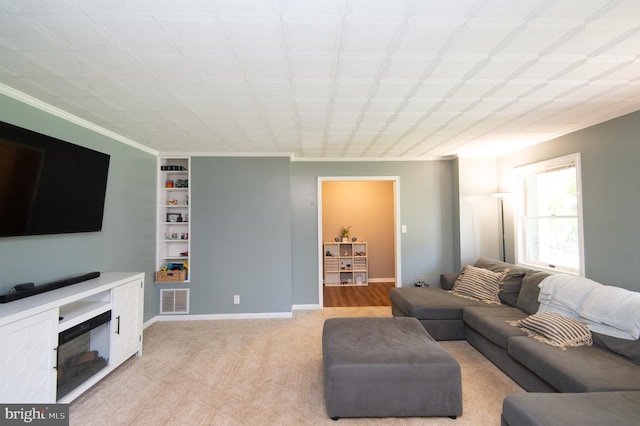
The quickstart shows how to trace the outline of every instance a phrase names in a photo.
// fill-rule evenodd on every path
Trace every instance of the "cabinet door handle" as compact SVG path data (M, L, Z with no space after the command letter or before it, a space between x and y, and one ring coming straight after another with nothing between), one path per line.
M116 319L116 334L120 334L120 316L117 316Z

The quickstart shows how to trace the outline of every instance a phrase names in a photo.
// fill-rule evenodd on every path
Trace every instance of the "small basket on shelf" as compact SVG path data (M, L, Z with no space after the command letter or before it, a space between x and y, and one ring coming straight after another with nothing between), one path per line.
M186 281L187 274L187 270L168 270L164 271L156 271L156 282L177 282Z

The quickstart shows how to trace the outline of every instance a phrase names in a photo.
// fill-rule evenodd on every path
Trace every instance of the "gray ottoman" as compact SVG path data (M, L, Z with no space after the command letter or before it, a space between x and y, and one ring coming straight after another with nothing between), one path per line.
M462 414L461 372L458 362L428 334L417 319L406 317L380 317L374 318L334 318L325 321L322 340L325 400L328 415L334 419L342 417L393 417L416 416L448 416L454 418Z

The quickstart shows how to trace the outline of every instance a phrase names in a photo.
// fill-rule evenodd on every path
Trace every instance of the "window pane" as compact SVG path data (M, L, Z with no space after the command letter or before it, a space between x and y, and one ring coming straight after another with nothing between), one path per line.
M575 167L556 171L533 175L525 177L525 216L577 216L577 196L576 173Z
M578 269L580 265L578 231L578 223L577 218L527 218L525 221L525 236L527 257L529 260L554 265Z

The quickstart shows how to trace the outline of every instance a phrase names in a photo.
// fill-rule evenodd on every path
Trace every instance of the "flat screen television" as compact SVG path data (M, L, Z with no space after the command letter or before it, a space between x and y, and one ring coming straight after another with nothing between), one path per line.
M110 156L106 154L12 125L0 121L0 237L90 232L101 231L102 225Z

